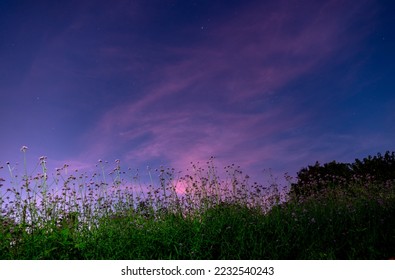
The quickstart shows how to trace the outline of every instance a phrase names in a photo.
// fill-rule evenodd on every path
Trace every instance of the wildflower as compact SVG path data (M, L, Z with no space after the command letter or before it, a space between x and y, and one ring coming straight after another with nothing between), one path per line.
M27 146L22 146L20 150L22 151L20 152L24 152L29 148Z

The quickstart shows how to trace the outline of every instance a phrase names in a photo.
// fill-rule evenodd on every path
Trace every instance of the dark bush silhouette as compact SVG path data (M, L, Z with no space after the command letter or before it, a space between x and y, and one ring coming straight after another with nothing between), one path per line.
M380 153L373 157L369 156L361 161L357 159L355 161L352 165L352 169L354 174L362 176L365 175L369 175L373 176L376 181L380 182L384 182L388 180L392 180L395 179L395 152L390 153L388 150L383 157Z
M348 183L352 178L362 180L369 178L375 182L382 183L391 180L395 180L395 152L390 153L388 150L383 157L379 152L375 157L369 156L362 160L356 159L354 163L340 163L333 161L322 165L317 161L314 165L310 165L306 168L302 168L297 174L297 183L291 184L291 189L290 191L291 197L298 199L309 196L313 194L318 193L331 186L340 186L347 189Z
M338 184L345 179L349 179L352 175L352 170L350 164L343 163L339 163L335 161L330 162L322 165L317 161L314 165L310 165L306 168L302 168L297 174L297 183L291 184L291 194L297 198L309 196L322 190L330 184Z

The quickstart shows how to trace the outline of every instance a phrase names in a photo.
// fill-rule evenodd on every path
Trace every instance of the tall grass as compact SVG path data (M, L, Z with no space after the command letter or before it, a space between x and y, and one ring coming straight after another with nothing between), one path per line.
M18 176L11 166L7 164L11 179L0 178L1 195L0 238L0 259L7 259L387 259L395 255L395 182L378 183L371 178L358 178L335 185L329 181L325 190L303 198L289 196L276 183L266 187L250 180L236 165L224 167L225 176L221 179L212 158L203 166L193 165L188 174L182 176L173 169L161 167L156 170L147 169L150 179L148 183L142 183L139 175L121 169L120 162L116 161L114 170L108 173L102 160L98 164L98 172L91 175L75 172L70 173L67 165L57 170L53 177L48 176L45 158L39 158L40 173L30 176L25 168L23 176ZM25 156L26 149L22 148Z

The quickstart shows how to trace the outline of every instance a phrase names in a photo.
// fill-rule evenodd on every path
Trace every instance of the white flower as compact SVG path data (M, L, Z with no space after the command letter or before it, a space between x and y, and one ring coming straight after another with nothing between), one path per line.
M20 150L21 152L25 152L28 148L27 146L22 146Z

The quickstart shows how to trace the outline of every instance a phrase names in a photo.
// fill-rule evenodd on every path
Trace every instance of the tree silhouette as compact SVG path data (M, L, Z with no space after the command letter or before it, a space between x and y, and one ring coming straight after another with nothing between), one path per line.
M343 188L347 188L351 179L360 178L358 179L370 178L374 180L374 182L381 183L391 180L395 180L395 152L390 153L388 150L383 157L379 152L375 157L369 156L362 160L356 159L354 163L341 163L334 161L322 165L317 161L314 165L310 165L306 168L302 168L297 174L297 182L292 184L290 192L291 196L297 199L312 195L313 194L318 193L331 186L339 186Z

